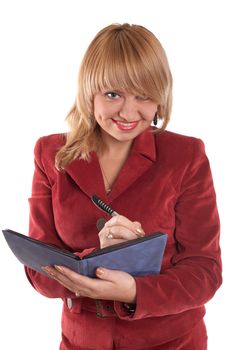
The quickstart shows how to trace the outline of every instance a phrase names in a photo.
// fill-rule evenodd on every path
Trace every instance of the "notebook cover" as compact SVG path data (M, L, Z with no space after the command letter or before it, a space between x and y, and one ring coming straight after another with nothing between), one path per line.
M158 232L144 237L118 244L105 248L99 250L86 256L82 260L70 252L31 238L14 231L7 229L2 231L7 242L11 250L21 263L43 274L47 275L42 269L43 266L52 265L60 265L65 266L81 274L91 277L95 277L95 271L97 267L105 267L111 269L119 270L127 272L134 276L150 274L159 274L167 238L167 234Z

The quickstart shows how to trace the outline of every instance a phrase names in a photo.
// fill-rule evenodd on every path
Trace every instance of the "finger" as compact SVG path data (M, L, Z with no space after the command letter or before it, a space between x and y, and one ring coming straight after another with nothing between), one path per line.
M54 265L56 266L52 267L54 266L49 266L43 267L43 270L51 277L56 280L67 288L71 290L71 291L75 291L77 290L77 286L80 282L81 285L84 279L89 279L89 277L84 276L70 269L63 266Z
M101 238L100 236L100 247L103 248L114 245L120 243L126 242L126 240L124 239L117 239L110 235L111 236L106 236L105 238Z
M133 222L129 220L129 219L122 215L117 215L113 217L105 223L105 226L109 226L120 225L128 227L134 227Z
M98 279L90 278L86 276L81 275L63 266L56 266L56 268L48 266L43 268L43 269L48 275L59 283L67 289L74 293L78 297L83 296L98 299L103 291L104 290L109 288L109 283L112 284L112 282L105 282ZM103 282L105 287L103 289Z
M130 240L138 238L138 236L136 233L129 230L124 227L120 226L111 226L113 227L108 227L103 229L99 234L100 243L100 247L102 248L113 245Z
M122 226L111 226L106 228L104 234L107 239L116 239L127 240L131 240L139 237L138 236L134 231Z
M92 286L93 286L95 280L94 279L84 275L82 275L64 266L59 266L55 265L56 269L57 270L73 284L77 290L76 286L77 287L79 287L82 289L88 288Z
M58 274L57 273L56 269L52 266L43 266L42 269L46 274L53 278L54 277Z
M96 270L96 276L100 279L108 281L114 282L119 280L119 271L121 276L122 275L122 271L112 270L106 268L100 267L99 266Z
M102 288L99 283L104 283L96 278L91 278L77 273L63 266L55 266L57 270L62 271L63 277L59 276L59 282L65 286L67 288L72 291L76 294L78 290L78 294L82 296L94 298L95 299L99 297L99 291L103 289Z
M63 273L57 268L52 267L54 266L47 266L42 268L48 275L48 276L52 278L58 282L66 288L73 292L77 291L76 290L74 285L71 280L70 280L68 276L67 276Z
M144 235L144 232L142 228L140 223L136 221L134 222L131 221L127 218L121 215L116 215L118 216L115 216L105 223L105 227L120 226L126 227L127 228L133 232L134 232L139 236Z
M136 232L139 236L144 236L145 234L145 232L142 227L140 222L136 221L133 222L135 226Z

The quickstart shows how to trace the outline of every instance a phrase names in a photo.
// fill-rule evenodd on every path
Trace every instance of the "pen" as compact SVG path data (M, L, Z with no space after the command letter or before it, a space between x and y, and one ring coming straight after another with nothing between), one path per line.
M119 215L116 211L115 211L98 197L97 195L92 195L91 199L94 204L100 209L107 213L113 217ZM99 231L103 228L106 221L106 220L102 218L97 221L97 228ZM143 231L139 228L137 228L135 234L140 237L144 236Z
M99 196L93 195L91 198L93 203L100 209L107 213L113 217L113 216L120 215L115 211L109 206L98 197Z

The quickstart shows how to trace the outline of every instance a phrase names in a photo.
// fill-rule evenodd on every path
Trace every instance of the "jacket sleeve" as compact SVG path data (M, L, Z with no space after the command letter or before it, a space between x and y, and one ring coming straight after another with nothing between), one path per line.
M156 317L181 313L191 309L197 308L202 306L211 299L221 284L221 263L219 241L219 235L220 227L215 194L209 162L205 154L203 143L199 140L193 142L193 155L181 178L180 188L175 207L175 227L174 236L176 244L175 254L171 258L171 266L162 271L159 275L151 275L135 278L137 290L136 309L134 314L129 315L124 309L120 303L115 302L115 308L119 317L124 319L133 320L150 317Z
M35 168L32 185L32 193L31 198L29 198L30 213L29 224L29 236L31 237L56 246L62 248L69 250L69 247L66 246L60 238L56 229L54 220L52 200L52 186L51 181L47 175L45 169L42 154L42 138L37 141L34 152L35 156ZM74 297L74 294L53 279L35 271L25 266L25 271L28 278L33 287L40 293L45 296L53 298L59 297L61 298ZM90 252L89 248L86 253L85 251L75 253L81 257Z

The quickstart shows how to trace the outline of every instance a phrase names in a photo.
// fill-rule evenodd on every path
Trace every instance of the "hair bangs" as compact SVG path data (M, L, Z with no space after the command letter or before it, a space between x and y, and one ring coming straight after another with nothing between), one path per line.
M106 90L117 90L122 89L130 92L148 96L155 100L161 99L154 79L154 71L144 58L145 54L140 54L133 44L125 37L123 41L121 37L117 40L111 42L103 48L99 47L98 60L96 55L92 70L90 73L89 87L93 95L98 92Z

